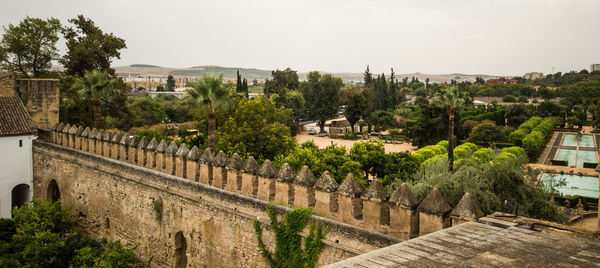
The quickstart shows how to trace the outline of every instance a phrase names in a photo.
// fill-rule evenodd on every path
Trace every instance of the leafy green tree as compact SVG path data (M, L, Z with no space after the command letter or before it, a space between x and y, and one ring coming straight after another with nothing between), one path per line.
M380 110L377 110L372 113L371 113L367 119L368 122L375 127L375 131L380 132L394 126L394 125L396 121L392 112Z
M553 98L554 98L554 92L550 90L547 87L543 86L545 87L540 87L538 90L538 95L543 98L543 99L547 101Z
M286 154L291 151L294 146L295 142L290 133L288 125L291 121L292 111L286 108L278 108L272 100L258 97L252 100L243 99L238 105L236 110L219 131L218 148L226 152L230 155L237 153L244 158L251 156L262 162L267 159L274 159L277 155Z
M341 78L336 78L329 74L321 75L315 71L309 73L307 81L301 83L300 87L306 102L306 112L309 119L318 120L318 124L320 128L320 132L323 133L326 120L333 118L337 113L339 102L340 89L343 85Z
M58 57L56 42L59 40L58 33L62 27L58 19L52 18L46 20L27 17L17 25L8 24L8 28L4 27L4 32L0 46L0 62L4 69L21 73L23 76L28 77L30 72L35 77L39 77L42 73L51 67L51 61Z
M451 173L453 171L454 157L453 153L454 141L454 123L455 111L461 109L464 103L464 94L459 88L454 86L450 86L442 89L434 98L434 103L438 106L445 107L449 107L449 117L448 140L449 144L448 149L448 154L449 164L448 169Z
M119 93L115 88L116 79L111 79L106 72L94 71L87 71L83 77L77 79L73 85L73 89L78 91L81 96L85 99L90 99L93 103L94 125L95 128L100 129L100 110L103 103L105 104L111 101L115 95Z
M395 152L384 155L385 161L383 165L380 170L377 170L377 177L381 179L382 184L385 186L395 181L399 181L406 182L411 181L414 174L419 168L419 163L417 159L411 154L407 152Z
M545 101L541 103L540 103L537 108L537 115L542 117L557 116L564 116L564 111L563 107L559 104L551 101Z
M137 127L153 125L162 122L167 118L167 114L165 112L162 108L160 104L150 98L146 97L144 98L136 98L133 102L129 107L132 112L134 116L133 121L133 126Z
M268 78L264 85L264 93L267 97L267 98L271 96L271 94L277 94L281 96L285 95L287 90L294 90L299 88L299 82L297 72L289 68L284 69L286 70L278 70L272 71L272 78L270 81Z
M108 34L104 33L91 19L87 19L83 15L79 15L75 18L68 21L74 25L74 27L68 27L63 29L63 34L66 41L67 52L59 61L65 68L66 75L83 76L86 71L99 70L114 76L115 72L110 66L113 59L120 59L120 50L126 48L125 40L115 36L112 33Z
M313 213L311 208L295 208L287 212L281 216L281 220L277 220L277 215L274 206L270 204L265 208L269 217L271 226L275 234L275 249L273 253L268 250L262 239L262 229L258 220L254 220L254 227L257 237L259 250L269 265L274 268L285 267L315 267L318 260L319 256L323 249L323 244L322 240L328 232L323 230L321 224L311 221L309 223L310 217ZM302 238L299 233L305 229L308 224L308 235L304 240L302 247Z
M473 142L486 144L490 144L496 142L502 142L507 138L502 136L503 134L499 127L494 124L490 123L483 123L473 128L469 140Z
M208 148L215 151L216 139L215 133L216 131L216 109L228 105L233 86L231 83L223 84L223 75L216 76L209 74L188 83L190 87L187 91L190 95L199 105L207 108L208 112L207 116L208 118Z
M165 91L165 87L163 85L159 85L156 87L156 91L159 92L163 92Z
M308 141L300 145L295 146L291 152L285 155L278 155L273 162L276 167L280 168L284 163L288 163L294 171L298 172L304 165L308 166L315 177L320 177L325 171L329 171L331 175L338 183L342 183L348 173L352 173L359 184L366 185L366 182L361 179L363 175L360 163L350 159L345 147L333 144L323 149L319 149L313 141Z
M168 75L166 82L166 91L171 91L171 92L175 90L175 87L176 85L174 77L172 75Z
M382 142L376 141L370 141L366 142L356 142L350 150L349 154L349 158L360 163L365 174L377 174L377 171L381 169L383 164L385 163L385 150Z
M355 130L354 125L360 120L363 113L367 106L367 102L361 88L356 87L352 87L346 89L342 91L342 102L346 107L344 114L351 126L352 132L356 131Z
M521 104L516 104L514 105L510 105L507 110L505 114L506 122L507 120L507 125L515 127L517 127L521 124L528 120L531 116L530 112L525 105Z

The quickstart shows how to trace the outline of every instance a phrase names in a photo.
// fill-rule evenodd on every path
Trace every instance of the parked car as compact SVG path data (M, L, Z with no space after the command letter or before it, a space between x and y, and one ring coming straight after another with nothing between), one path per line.
M310 130L309 128L308 134L311 135L315 135L317 133L315 129L311 128Z

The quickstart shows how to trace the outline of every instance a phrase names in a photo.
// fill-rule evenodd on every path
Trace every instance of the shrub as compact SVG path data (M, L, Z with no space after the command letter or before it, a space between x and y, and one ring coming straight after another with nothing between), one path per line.
M512 95L505 95L502 99L503 102L507 102L512 103L517 101L516 97Z
M441 145L430 145L422 148L420 149L429 149L433 151L434 151L435 154L438 155L447 153L446 147L445 147Z
M510 153L516 156L526 156L526 153L524 149L520 147L516 146L512 146L512 147L505 148L501 151L503 152Z
M467 148L468 147L462 147L458 146L460 147L456 147L453 152L454 158L456 160L466 157L472 154L471 153Z
M536 131L532 131L531 133L526 136L523 140L523 147L527 154L530 159L534 159L539 153L540 149L541 149L545 142L545 137L542 132Z
M421 162L433 157L437 155L436 152L428 148L424 148L417 150L414 154L419 156L416 156Z
M466 143L464 143L456 147L457 149L462 148L463 148L472 153L478 150L479 148L476 144L468 142Z
M527 97L525 96L519 96L517 101L520 103L527 103L529 102Z
M438 142L437 145L440 145L443 146L447 151L448 147L448 140L442 140Z
M521 166L521 159L509 153L505 152L499 155L497 159L506 158L506 161L496 161L488 163L479 163L465 159L457 169L453 172L448 171L446 161L438 161L428 164L426 168L417 172L409 186L418 201L423 200L433 188L438 188L452 208L459 202L465 192L470 192L485 215L497 211L512 212L503 205L505 199L519 208L519 214L530 217L560 222L567 222L569 217L550 201L550 194L545 187L528 183L527 171ZM391 194L401 184L394 184L386 188Z
M432 163L436 163L435 162L447 160L447 155L435 155L437 156L428 159L424 161L421 165L421 167L425 167Z
M521 146L522 145L522 141L523 139L528 133L526 129L518 129L509 134L508 141L513 144L517 146Z
M542 120L542 118L540 117L535 116L533 117L532 117L523 123L519 126L519 129L526 129L527 133L531 132Z
M485 163L490 161L493 160L494 156L495 156L494 151L488 148L481 148L473 153L474 158L480 163Z

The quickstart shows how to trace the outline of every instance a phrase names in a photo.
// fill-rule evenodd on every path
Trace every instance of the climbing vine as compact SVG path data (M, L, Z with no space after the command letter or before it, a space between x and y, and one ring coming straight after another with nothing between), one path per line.
M322 225L313 221L309 222L310 216L314 214L311 208L295 208L282 215L280 221L278 221L274 205L270 204L266 206L266 211L270 219L271 227L275 233L275 250L273 254L268 250L262 240L262 231L259 220L254 220L254 227L257 237L259 250L263 256L272 268L287 267L315 267L323 247L322 239L326 236L327 231L322 229ZM302 237L298 234L308 225L309 227L309 234L304 240L304 250L302 247Z

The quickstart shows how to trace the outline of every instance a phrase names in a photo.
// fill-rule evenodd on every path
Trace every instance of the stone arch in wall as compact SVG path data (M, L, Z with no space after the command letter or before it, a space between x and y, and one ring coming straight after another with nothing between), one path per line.
M12 189L11 194L11 198L12 202L11 204L11 208L18 207L20 207L30 200L31 197L30 192L30 186L27 184L18 184Z
M60 190L57 183L53 178L48 185L47 190L47 200L52 201L54 202L59 200L61 196L60 194Z
M185 268L187 265L187 243L182 231L180 231L175 234L175 267L178 268Z

